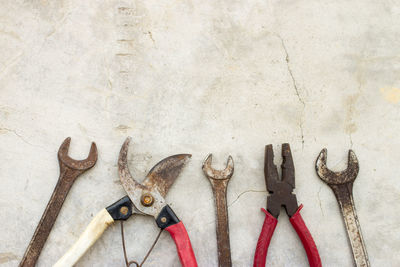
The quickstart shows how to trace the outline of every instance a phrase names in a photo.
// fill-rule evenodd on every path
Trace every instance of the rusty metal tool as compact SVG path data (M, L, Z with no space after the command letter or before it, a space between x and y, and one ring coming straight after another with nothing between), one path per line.
M230 250L229 227L228 217L227 198L227 189L228 183L233 174L234 170L234 164L233 160L231 156L229 156L227 162L225 170L216 170L211 167L212 161L212 154L209 154L203 163L202 169L206 177L207 177L211 184L214 196L216 208L217 223L216 228L217 237L218 257L219 267L228 267L232 266Z
M359 163L355 153L351 150L349 150L348 157L348 165L345 170L338 172L331 171L327 166L327 149L324 148L320 153L316 161L316 171L321 180L325 182L333 191L337 200L344 220L351 246L355 264L357 266L370 266L364 241L361 232L361 230L354 202L352 190L353 188L353 184L359 172Z
M30 267L34 266L47 239L59 213L63 204L72 185L78 176L94 166L97 160L97 148L95 142L92 143L88 157L83 160L75 160L68 156L68 152L70 144L71 138L67 137L60 147L58 153L58 157L60 168L60 175L52 195L31 240L19 265L21 267Z
M279 179L277 168L274 162L274 154L272 144L265 147L265 163L264 168L265 180L267 189L270 194L267 198L267 210L261 209L266 215L257 244L253 265L255 267L264 267L266 262L266 258L269 245L276 226L278 222L278 218L282 206L284 207L292 225L300 239L306 252L310 267L322 267L321 262L317 248L311 234L305 224L300 213L303 205L298 205L296 196L293 192L295 185L295 171L290 147L287 143L282 145L282 155L283 161L281 166L282 170L282 179Z
M180 261L183 267L198 267L188 234L184 226L164 199L169 189L179 175L184 166L191 156L188 154L181 154L168 157L159 162L151 169L142 183L137 182L131 175L128 166L127 156L130 139L128 136L121 148L119 156L118 165L119 177L127 195L108 207L103 209L96 215L77 241L70 249L53 267L68 266L73 266L97 240L101 236L108 226L112 224L117 220L126 220L133 214L153 216L158 228L168 230L175 243Z

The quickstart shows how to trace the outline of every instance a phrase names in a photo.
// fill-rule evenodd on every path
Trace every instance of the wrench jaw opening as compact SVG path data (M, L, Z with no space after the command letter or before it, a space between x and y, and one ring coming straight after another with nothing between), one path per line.
M353 182L356 178L358 174L359 170L359 163L357 158L353 150L349 150L348 155L348 165L346 169L342 171L336 172L330 170L327 166L327 149L325 148L321 150L321 151L316 161L315 168L319 178L329 185L336 185Z
M58 158L61 166L61 163L69 168L77 170L84 171L93 167L95 164L97 160L98 156L97 147L95 143L96 142L92 142L90 150L88 155L86 159L80 160L75 160L71 158L68 154L69 149L71 140L71 137L67 137L64 141L60 147L58 153Z
M202 169L204 173L208 179L224 180L228 180L232 177L234 170L234 162L232 156L229 156L224 170L217 170L213 168L212 167L212 154L209 154L204 161L202 167Z

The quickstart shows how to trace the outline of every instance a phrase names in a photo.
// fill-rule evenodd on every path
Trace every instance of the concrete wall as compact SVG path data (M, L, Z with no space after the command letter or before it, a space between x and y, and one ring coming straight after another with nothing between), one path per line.
M320 150L328 147L328 165L337 171L346 167L348 149L353 148L360 162L360 173L354 185L355 204L372 266L400 266L400 184L399 180L400 120L400 3L396 1L315 1L264 0L260 1L175 1L161 0L133 1L21 0L0 2L0 212L2 219L0 231L0 266L16 266L20 260L54 188L59 174L56 152L67 135L72 137L70 155L77 159L86 157L92 140L98 144L99 159L95 167L78 179L71 190L38 262L38 266L50 266L67 251L96 213L126 194L119 181L116 164L120 147L127 135L134 137L129 153L131 171L138 180L142 179L152 166L164 157L179 153L193 153L192 159L166 198L187 227L200 266L217 266L214 207L211 187L201 171L201 162L210 151L214 154L214 166L222 169L229 154L235 159L235 172L228 189L231 247L234 266L250 266L264 217L259 208L266 206L266 192L263 173L264 145L272 143L278 156L283 141L291 144L296 170L296 192L299 203L305 204L302 214L316 242L324 266L352 266L352 255L336 200L331 190L315 175L314 162ZM268 266L308 266L306 255L283 210L268 253ZM119 224L113 225L76 266L124 266ZM141 260L159 231L150 217L134 216L125 225L129 258ZM180 266L173 241L164 233L148 260L148 266Z

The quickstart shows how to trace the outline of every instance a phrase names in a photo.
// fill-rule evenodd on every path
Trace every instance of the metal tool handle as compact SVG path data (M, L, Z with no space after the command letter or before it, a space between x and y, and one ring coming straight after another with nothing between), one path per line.
M113 219L106 209L103 209L95 216L85 230L80 236L75 244L57 261L53 267L70 267L74 265L85 253L101 236L110 224L111 225L114 221Z
M350 242L355 263L357 267L369 267L370 263L367 254L363 238L362 237L361 230L358 218L356 211L352 194L352 189L353 183L342 185L330 185L338 201L340 208L341 212L343 216L348 236Z
M41 218L39 223L30 242L22 260L19 266L22 267L33 267L35 264L46 241L49 235L57 217L60 211L64 201L72 185L71 179L76 177L71 177L70 173L68 169L64 169L59 178L52 195ZM68 180L67 175L69 178Z
M265 267L267 254L269 245L273 234L277 224L278 220L274 217L266 210L262 208L261 211L265 213L266 217L265 217L264 221L260 235L258 239L257 245L254 258L253 267Z
M307 227L300 213L300 211L303 207L303 205L300 205L296 212L290 219L290 221L292 225L299 237L301 241L306 252L310 267L320 267L322 266L318 250L316 245L312 237L310 232Z
M197 263L188 234L184 225L181 221L180 222L172 225L164 229L170 233L170 234L175 243L182 267L198 267Z
M227 199L227 186L220 186L216 185L218 186L213 186L214 195L215 200L217 221L216 224L217 239L218 253L218 261L220 267L228 267L232 266L230 249L229 226L228 218ZM214 180L211 182L223 184L228 182L228 180ZM220 190L216 190L217 187Z

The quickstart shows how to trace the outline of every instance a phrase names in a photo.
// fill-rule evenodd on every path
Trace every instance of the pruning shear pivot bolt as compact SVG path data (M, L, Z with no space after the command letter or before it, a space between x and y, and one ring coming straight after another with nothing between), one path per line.
M313 239L300 214L300 210L302 209L302 205L298 206L296 196L293 192L295 185L295 174L292 156L289 144L282 144L282 155L283 161L281 166L282 170L282 180L279 179L277 168L273 161L274 157L272 145L266 146L265 153L265 165L264 169L266 185L267 189L270 194L267 198L267 210L261 209L266 215L260 236L257 243L253 266L256 267L264 267L265 265L268 248L274 231L277 224L281 206L284 207L292 225L299 237L304 247L311 267L318 267L322 266L317 248Z

